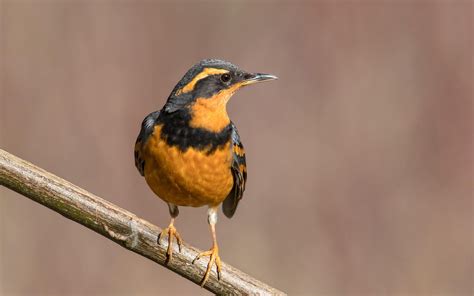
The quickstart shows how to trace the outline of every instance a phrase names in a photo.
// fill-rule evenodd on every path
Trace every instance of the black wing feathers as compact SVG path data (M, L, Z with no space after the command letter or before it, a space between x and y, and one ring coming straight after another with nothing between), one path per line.
M134 153L135 161L135 165L142 176L144 175L144 170L145 162L142 156L142 150L143 146L146 142L150 135L153 133L154 127L160 113L160 111L155 111L146 116L142 123L140 132L137 138L135 145Z
M234 183L233 187L231 191L224 201L222 207L224 213L229 219L233 216L237 208L239 202L242 198L245 187L247 176L245 155L244 148L242 144L237 130L234 124L232 122L232 151L233 159L231 167Z

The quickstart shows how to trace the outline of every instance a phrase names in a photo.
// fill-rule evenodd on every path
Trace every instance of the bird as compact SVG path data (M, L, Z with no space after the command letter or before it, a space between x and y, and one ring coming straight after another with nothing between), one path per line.
M210 250L198 254L192 263L204 257L209 256L207 268L201 282L202 287L208 279L214 263L216 267L217 279L221 279L221 262L216 235L217 212L221 203L223 212L228 218L232 218L243 195L247 179L247 171L245 153L239 134L235 125L230 119L227 112L227 103L234 93L242 87L260 82L275 80L276 76L268 74L246 72L230 62L217 59L204 59L192 66L175 86L161 110L152 112L144 118L134 148L135 166L155 195L167 203L171 219L168 227L164 228L158 236L157 243L162 244L162 240L167 234L168 240L166 263L171 260L173 253L173 239L175 237L180 251L183 241L174 224L179 212L179 206L194 207L208 206L207 216L212 238L212 246Z

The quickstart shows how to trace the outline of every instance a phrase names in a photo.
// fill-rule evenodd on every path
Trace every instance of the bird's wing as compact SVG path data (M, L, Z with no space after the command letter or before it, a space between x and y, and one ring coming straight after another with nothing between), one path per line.
M242 198L246 183L247 177L246 163L245 154L244 148L241 142L237 129L232 122L232 154L233 158L231 168L232 173L234 182L233 187L229 194L224 201L222 206L224 214L229 218L233 216L237 208L239 202Z
M143 157L143 152L142 150L146 142L152 133L153 133L154 127L160 113L160 111L155 111L146 116L142 123L140 131L135 144L134 154L135 160L135 165L142 176L144 175L144 171L145 161Z

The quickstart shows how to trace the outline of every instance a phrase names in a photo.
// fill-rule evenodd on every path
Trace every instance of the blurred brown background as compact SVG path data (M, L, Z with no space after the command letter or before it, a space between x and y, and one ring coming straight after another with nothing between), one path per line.
M133 146L142 118L151 111L161 108L173 87L191 65L203 58L214 57L229 60L247 70L272 73L280 77L278 81L247 88L234 96L228 107L232 120L237 124L247 152L249 179L247 191L235 217L230 221L221 214L217 229L223 260L293 295L325 294L330 295L464 295L473 294L473 127L472 122L473 46L472 1L258 2L60 1L1 1L1 58L0 147L57 174L163 227L170 221L166 205L154 196L134 167ZM77 224L5 188L0 188L1 246L0 293L4 295L204 295L208 292L143 258L124 249ZM176 225L187 242L207 250L211 243L204 209L182 209Z

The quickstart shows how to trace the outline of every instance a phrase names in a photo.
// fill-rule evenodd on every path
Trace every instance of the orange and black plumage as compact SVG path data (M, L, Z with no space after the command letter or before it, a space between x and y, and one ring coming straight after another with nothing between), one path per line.
M174 221L179 212L178 206L188 206L195 207L208 206L208 220L213 238L213 245L211 249L198 255L195 260L205 256L210 256L207 270L202 281L203 286L209 276L212 265L216 264L218 277L220 277L220 260L215 230L218 206L222 204L223 213L230 219L234 214L245 189L247 177L245 154L237 129L228 117L226 105L231 96L241 87L258 82L276 79L274 75L245 72L229 62L213 59L201 61L192 67L176 85L162 109L151 113L144 118L135 146L135 164L138 170L154 193L168 204L172 219L168 227L162 231L158 239L158 244L164 235L168 234L168 260L172 259L172 243L175 236L180 248L182 240L174 225Z

